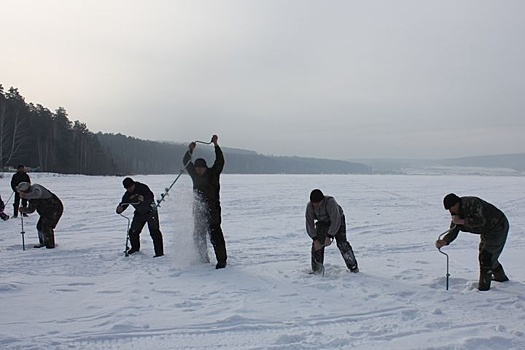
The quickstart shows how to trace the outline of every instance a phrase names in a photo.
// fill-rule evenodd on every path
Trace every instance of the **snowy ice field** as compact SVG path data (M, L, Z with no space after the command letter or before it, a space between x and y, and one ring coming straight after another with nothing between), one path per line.
M56 250L32 249L37 240L35 225L38 218L36 213L24 219L26 250L22 251L21 218L0 222L0 349L432 349L525 349L525 185L525 177L489 176L261 175L222 175L223 230L229 255L228 268L215 271L213 258L210 264L199 264L192 247L191 180L184 174L174 186L159 212L166 256L153 259L153 247L147 228L142 232L142 252L128 257L123 256L128 221L114 212L124 191L120 177L99 177L31 173L32 181L46 186L61 198L65 206L65 212L56 230ZM442 197L449 192L478 196L496 205L507 214L512 227L501 259L511 282L494 284L489 292L478 292L477 235L462 233L454 243L442 250L450 255L450 288L446 290L446 258L434 246L434 241L449 225L449 215L442 207ZM348 236L360 264L360 274L349 274L335 245L326 248L324 276L308 274L310 241L304 229L304 212L309 193L314 188L321 188L325 194L333 195L346 211ZM158 197L177 175L160 176L134 176L135 180L147 183ZM10 173L0 180L0 191L5 202L10 196ZM11 215L12 199L5 210ZM131 218L132 207L123 213Z

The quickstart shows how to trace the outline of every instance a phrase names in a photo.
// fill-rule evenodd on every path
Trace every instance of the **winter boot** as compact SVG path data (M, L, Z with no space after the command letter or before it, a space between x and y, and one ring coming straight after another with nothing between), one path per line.
M51 249L55 248L55 242L54 233L53 229L48 229L45 235L45 245L47 249Z
M348 242L343 242L340 246L338 243L338 247L344 260L346 265L350 271L355 273L359 272L358 264L351 246Z
M506 275L504 270L501 264L499 266L492 270L492 280L499 282L504 282L509 281L509 279Z
M487 291L490 289L492 273L492 269L490 268L483 268L483 266L480 270L480 274L478 286L478 290L483 291Z
M480 274L478 288L481 291L486 291L490 289L490 287L492 276L492 265L493 267L492 258L493 254L486 250L481 250L478 257L479 258Z
M153 241L155 256L153 257L159 257L164 255L163 251L163 238L161 233L160 232L160 231L155 232L157 233L151 234Z
M128 232L129 240L131 247L127 252L128 255L132 254L136 252L140 251L141 246L140 241L140 232L138 232L132 228Z
M139 251L139 249L133 248L133 247L129 249L125 252L129 255L130 255L134 253Z
M13 206L14 210L13 212L13 216L11 217L16 218L18 217L18 206L14 205Z
M324 260L324 247L318 250L314 250L314 246L312 244L311 255L311 263L312 271L314 274L318 274L323 273L324 269L324 264L323 266Z
M218 246L214 246L214 249L217 261L216 268L217 269L225 268L227 264L227 254L225 245L216 245Z
M39 244L35 245L34 248L41 248L46 246L45 243L45 236L43 231L42 230L38 230Z

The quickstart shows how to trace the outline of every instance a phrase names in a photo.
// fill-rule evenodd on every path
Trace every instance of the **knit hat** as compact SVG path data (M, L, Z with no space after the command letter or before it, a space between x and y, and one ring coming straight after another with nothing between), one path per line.
M315 189L311 192L310 197L310 202L315 203L322 201L324 199L324 195L320 189Z
M30 188L30 183L26 182L20 182L16 187L16 191L19 192L25 192L29 190Z
M134 180L129 177L127 177L123 180L123 184L124 188L128 189L129 188L135 184Z
M460 201L460 199L456 194L452 193L451 193L447 195L446 195L443 200L444 207L447 211L448 210L453 206Z
M199 158L195 160L194 166L197 167L207 167L206 160L202 158Z

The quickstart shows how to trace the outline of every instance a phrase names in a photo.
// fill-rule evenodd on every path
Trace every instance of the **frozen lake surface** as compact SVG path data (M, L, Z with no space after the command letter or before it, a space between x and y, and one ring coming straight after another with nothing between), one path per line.
M1 222L0 247L0 348L5 349L410 349L525 349L525 273L523 256L525 249L525 177L488 176L264 175L223 175L221 187L223 226L229 257L227 269L215 270L213 258L210 264L198 263L192 245L192 196L190 179L185 175L175 184L159 212L166 253L165 257L153 259L153 247L147 228L142 232L142 252L128 257L123 255L128 220L114 213L124 191L119 177L97 177L31 173L32 181L44 185L60 197L66 209L56 231L56 250L30 248L37 242L36 213L23 220L27 250L22 251L20 218ZM457 240L443 250L450 255L450 289L445 290L446 258L433 246L437 236L448 228L450 216L442 207L442 197L449 192L478 196L494 204L505 212L512 224L507 245L500 259L510 279L506 284L494 283L489 292L478 292L477 235L461 233ZM348 236L360 265L360 274L349 273L335 245L326 248L324 276L310 275L310 241L304 229L304 213L309 194L313 188L321 188L325 194L334 196L345 211ZM137 176L133 179L146 183L158 197L177 175ZM0 184L1 195L6 202L10 194L10 174L6 173ZM5 208L12 215L12 199ZM130 207L124 214L132 217Z

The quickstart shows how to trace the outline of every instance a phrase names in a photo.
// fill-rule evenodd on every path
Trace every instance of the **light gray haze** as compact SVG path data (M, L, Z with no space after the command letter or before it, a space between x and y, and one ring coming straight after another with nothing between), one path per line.
M0 17L2 32L0 63L0 82L6 91L12 85L30 102L55 110L61 106L67 110L70 119L85 122L91 131L119 133L144 139L183 142L208 139L218 133L221 146L251 149L263 154L308 156L339 159L393 157L411 158L416 157L435 158L525 152L525 19L525 1L419 1L401 1L197 0L1 0Z

